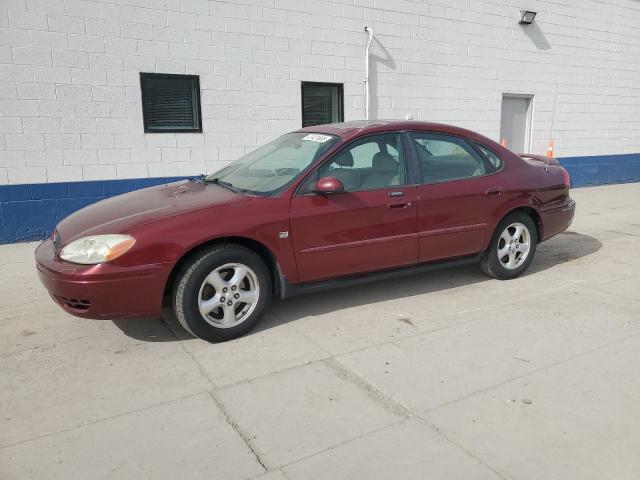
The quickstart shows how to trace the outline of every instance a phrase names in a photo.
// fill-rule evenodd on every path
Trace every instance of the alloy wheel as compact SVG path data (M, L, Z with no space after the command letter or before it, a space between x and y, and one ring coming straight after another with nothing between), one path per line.
M201 285L198 295L198 308L204 320L213 326L220 328L229 328L237 326L250 317L257 305L260 294L260 287L255 272L246 265L238 263L227 263L210 272Z
M502 233L499 239L497 247L497 252L498 258L502 266L507 269L513 270L521 266L528 256L531 245L531 239L529 230L525 225L519 222L516 222L509 225Z

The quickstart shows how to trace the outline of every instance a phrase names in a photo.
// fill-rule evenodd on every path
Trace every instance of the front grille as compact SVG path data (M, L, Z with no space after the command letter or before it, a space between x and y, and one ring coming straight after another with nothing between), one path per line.
M75 299L70 299L63 297L60 298L66 306L73 309L78 310L89 310L91 303L89 300Z

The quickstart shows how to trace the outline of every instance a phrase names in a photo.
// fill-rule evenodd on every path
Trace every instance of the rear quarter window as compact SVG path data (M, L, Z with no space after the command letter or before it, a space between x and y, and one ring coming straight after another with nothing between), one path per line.
M502 166L502 161L499 156L492 151L482 145L476 144L477 148L481 151L497 172Z

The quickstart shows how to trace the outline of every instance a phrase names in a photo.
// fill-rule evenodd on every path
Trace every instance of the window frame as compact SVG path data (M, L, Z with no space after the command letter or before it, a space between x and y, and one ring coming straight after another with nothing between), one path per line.
M367 192L371 192L388 189L412 186L417 184L417 177L415 157L410 140L406 131L394 130L388 130L379 132L371 133L354 138L343 144L338 144L336 150L327 152L327 156L318 163L312 167L308 174L304 175L294 190L293 196L300 196L319 195L314 192L303 192L304 187L310 179L315 176L315 181L319 181L319 171L326 163L331 162L334 157L340 154L343 150L351 148L353 144L369 137L384 135L395 134L399 135L402 144L402 148L405 153L405 183L403 184L376 188L361 189L352 191L346 191L340 194L353 194Z
M151 72L140 72L141 105L143 118L144 134L173 133L203 133L202 124L201 101L199 75L161 73ZM149 120L145 111L145 100L148 99L148 95L145 95L144 78L163 78L186 79L194 81L194 116L197 121L197 127L188 129L180 128L155 129L149 126Z
M300 91L301 107L301 122L302 128L313 127L317 125L312 125L304 126L304 90L305 86L309 85L316 86L325 86L338 87L339 104L338 119L337 123L344 122L344 83L323 82L309 81L301 81Z
M465 137L458 135L447 133L434 131L420 130L407 131L408 140L410 144L413 161L416 174L415 180L418 185L425 185L438 184L470 180L482 178L498 173L485 156L475 147L474 143ZM483 163L485 167L485 173L477 176L463 177L450 179L431 181L424 181L422 167L414 138L416 134L428 135L445 139L450 138L458 141L453 143L461 143L465 145L472 156Z

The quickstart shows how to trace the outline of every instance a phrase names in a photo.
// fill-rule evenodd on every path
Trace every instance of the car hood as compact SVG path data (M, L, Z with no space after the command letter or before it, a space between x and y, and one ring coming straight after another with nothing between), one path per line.
M142 224L151 222L212 206L228 203L242 199L242 195L213 184L195 181L181 181L175 183L167 184L135 191L97 202L74 213L60 222L57 227L58 234L64 244L87 235L122 233Z

